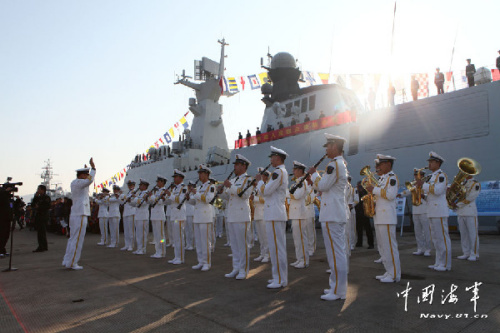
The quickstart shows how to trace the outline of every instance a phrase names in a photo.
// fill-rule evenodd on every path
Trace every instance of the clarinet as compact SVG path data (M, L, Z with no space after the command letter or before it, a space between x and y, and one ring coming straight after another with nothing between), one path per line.
M145 195L143 197L141 201L138 205L137 207L140 208L145 201L147 200L154 190L158 188L156 185L154 188Z
M184 198L181 202L177 207L178 210L180 210L182 206L189 197L189 193L186 193L185 197ZM196 186L199 181L199 179L195 182L194 187L196 187Z
M238 194L239 197L243 197L241 196L253 185L256 180L255 178ZM261 172L258 173L261 175L263 175L271 165L271 163L265 167Z
M139 191L139 188L137 188L137 189L133 191L131 195L125 202L125 203L129 203L133 196L134 198L135 194Z
M311 175L308 171L300 180L300 181L294 184L290 189L290 194L294 194L294 193L303 183L309 175ZM325 154L314 166L316 169L327 156L327 154Z
M170 184L168 188L167 188L163 191L162 192L151 206L151 208L154 208L157 204L161 198L162 197L166 194L166 192L172 188L175 184L173 181L172 184Z
M213 205L218 196L223 192L223 185L217 192L214 196L214 197L210 202L211 205ZM234 170L233 170L226 179L227 180L229 180L232 176L234 174Z

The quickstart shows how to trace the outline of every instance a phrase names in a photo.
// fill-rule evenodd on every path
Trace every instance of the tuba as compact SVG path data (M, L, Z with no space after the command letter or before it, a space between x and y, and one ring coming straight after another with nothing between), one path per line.
M360 199L363 203L363 208L365 216L369 217L373 217L375 214L375 196L369 192ZM368 185L374 185L378 182L374 174L370 170L370 166L367 165L361 169L360 174L361 176L365 176L361 183L365 190Z
M446 191L446 197L449 207L452 208L458 203L466 199L467 192L464 184L468 176L473 176L479 174L481 171L481 167L479 163L473 159L464 157L459 159L457 163L459 170L453 181Z
M412 205L415 206L420 206L422 203L422 188L418 187L416 187L416 182L415 180L410 182L405 182L405 188L411 192L412 200ZM421 171L425 169L428 169L428 167L424 167L417 170L417 180L421 180L422 178Z

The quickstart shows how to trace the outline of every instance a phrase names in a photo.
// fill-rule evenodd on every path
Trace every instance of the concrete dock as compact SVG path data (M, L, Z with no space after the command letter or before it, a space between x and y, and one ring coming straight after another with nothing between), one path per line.
M144 256L96 245L101 236L93 234L86 234L80 265L84 267L82 271L67 270L61 266L67 240L64 236L48 234L49 252L31 253L37 246L35 232L15 230L14 235L14 249L13 266L19 270L0 273L0 332L293 332L498 332L500 328L500 235L481 235L480 261L472 262L454 259L451 272L436 272L426 267L434 262L434 257L414 256L415 244L414 234L408 232L398 239L403 276L399 283L381 284L374 277L384 272L383 266L373 262L378 257L376 249L356 248L351 257L347 300L327 302L320 299L324 288L328 288L327 263L321 231L317 230L317 251L306 270L289 267L289 286L279 290L267 290L266 285L271 275L270 263L264 264L252 261L258 254L258 244L252 249L250 276L245 280L228 279L223 276L231 271L230 248L222 246L226 238L218 239L209 272L194 271L190 267L196 263L195 251L186 251L186 265L171 265L166 262L173 257L173 248L167 248L167 259L152 259L153 245L148 245L148 254ZM453 258L461 254L459 234L452 234ZM288 263L295 261L292 237L287 233ZM0 259L0 269L7 269L9 258Z

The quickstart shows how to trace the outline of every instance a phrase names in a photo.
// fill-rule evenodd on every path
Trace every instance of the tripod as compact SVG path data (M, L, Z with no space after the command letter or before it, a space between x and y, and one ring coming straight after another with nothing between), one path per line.
M10 247L9 266L7 269L2 270L2 272L4 272L17 271L18 269L14 267L12 267L13 247L13 238L14 234L13 232L15 228L15 223L16 223L15 219L12 219L12 221L10 231L10 240L11 238Z

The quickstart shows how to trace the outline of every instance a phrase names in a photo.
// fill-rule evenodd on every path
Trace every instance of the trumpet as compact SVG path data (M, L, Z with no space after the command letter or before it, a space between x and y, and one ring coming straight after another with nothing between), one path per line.
M421 174L422 170L428 169L428 167L424 167L417 170L417 179L410 182L409 181L405 182L405 187L411 192L412 198L412 205L415 206L420 206L422 203L422 188L416 186L416 180L421 180L422 176ZM422 179L426 182L430 179L429 175Z
M375 214L375 196L369 192L360 199L363 203L363 207L365 216L369 217L373 217ZM361 182L362 186L366 189L368 185L372 185L377 184L377 180L374 175L370 170L370 166L367 165L360 170L360 175L365 176Z
M446 197L448 205L451 209L455 208L456 204L466 199L467 191L464 184L468 176L478 175L481 171L481 165L476 161L472 159L464 157L459 159L457 163L459 170L452 183L449 187L446 192Z

